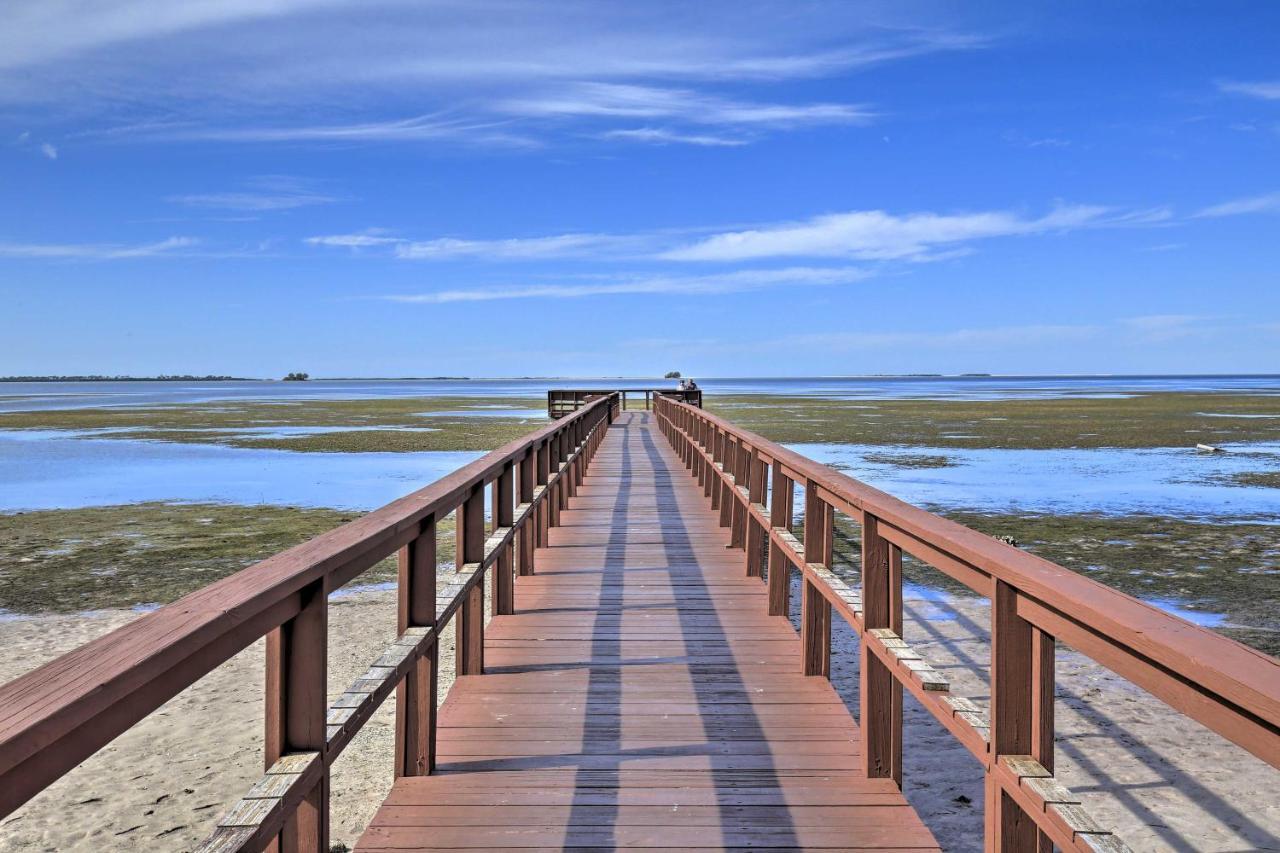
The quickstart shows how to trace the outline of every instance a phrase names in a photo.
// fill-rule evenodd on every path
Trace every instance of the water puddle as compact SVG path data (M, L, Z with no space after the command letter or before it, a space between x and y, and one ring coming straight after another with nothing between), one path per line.
M472 451L341 453L306 454L282 450L233 448L217 445L67 437L62 433L37 439L26 431L0 432L0 512L70 508L152 501L221 502L371 510L428 484L483 454Z
M913 504L991 512L1047 512L1121 515L1138 513L1186 517L1271 518L1280 524L1280 490L1259 486L1230 485L1229 478L1236 474L1262 470L1280 470L1280 443L1228 445L1225 453L1210 454L1180 449L1139 449L1029 450L899 447L847 444L793 444L788 447ZM886 459L886 452L943 456L954 464L939 468L907 468Z

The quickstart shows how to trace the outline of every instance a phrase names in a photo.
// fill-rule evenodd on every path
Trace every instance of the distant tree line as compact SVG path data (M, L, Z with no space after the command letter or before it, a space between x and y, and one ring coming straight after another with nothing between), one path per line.
M106 382L173 381L252 381L245 378L225 375L178 375L162 374L157 376L93 375L52 375L30 376L0 376L0 382Z
M681 372L677 370L669 371L664 375L664 379L678 379L682 378Z
M284 381L305 381L309 379L309 374L304 372L290 372L284 377Z

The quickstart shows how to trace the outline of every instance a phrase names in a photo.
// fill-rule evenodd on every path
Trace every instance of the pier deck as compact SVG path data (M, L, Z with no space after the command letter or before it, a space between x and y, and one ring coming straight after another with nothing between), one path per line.
M515 614L496 617L486 630L484 675L460 676L439 713L436 775L399 778L357 848L361 851L473 849L760 849L935 850L937 844L890 778L869 779L863 770L857 726L827 679L799 674L800 642L788 621L767 615L766 586L743 573L741 552L727 549L729 533L647 413L624 413L607 434L581 486L538 556L537 573L516 583Z

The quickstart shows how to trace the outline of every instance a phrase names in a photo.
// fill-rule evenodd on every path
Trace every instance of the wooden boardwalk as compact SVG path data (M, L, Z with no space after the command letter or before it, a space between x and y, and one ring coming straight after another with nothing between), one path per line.
M574 498L538 555L536 574L517 579L514 614L496 617L485 632L485 675L460 676L439 713L436 774L399 778L357 847L360 851L475 849L722 849L937 850L937 844L891 780L866 778L858 728L826 678L800 675L800 640L786 619L766 616L766 587L758 578L744 577L742 551L726 549L730 536L648 413L624 413L609 430Z

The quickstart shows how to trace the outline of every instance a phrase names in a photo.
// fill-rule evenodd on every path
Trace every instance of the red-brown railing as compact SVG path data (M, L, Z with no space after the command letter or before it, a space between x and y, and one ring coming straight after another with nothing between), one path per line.
M395 775L429 775L434 767L438 634L456 616L457 674L474 674L483 669L484 576L494 570L493 612L511 613L514 574L532 574L535 550L581 483L587 465L618 410L618 395L609 394L398 501L189 595L0 687L0 818L9 813L202 676L263 636L267 636L265 776L222 818L203 851L260 850L276 841L281 851L327 851L329 766L383 701L396 692ZM327 596L378 562L399 552L398 639L331 706L326 703ZM456 510L456 572L438 598L436 580L437 522ZM486 488L492 500L491 524L484 523Z
M1062 567L910 505L692 406L661 398L654 401L661 428L731 532L731 544L744 549L747 575L767 576L770 614L788 616L792 565L802 572L801 665L807 674L829 677L832 608L860 635L860 732L868 775L902 781L902 693L904 686L978 759L986 773L986 847L993 850L1125 850L1123 843L1091 818L1074 795L1054 778L1054 643L1064 642L1272 765L1280 767L1280 661L1176 617ZM990 716L970 700L952 695L948 683L903 640L902 557L905 552L991 600ZM834 516L838 511L861 525L861 591L856 591L833 572ZM794 488L803 486L803 543L794 534Z
M559 418L574 411L585 403L598 397L616 393L620 396L622 410L628 410L629 394L643 395L644 410L650 410L652 398L660 396L673 398L698 407L702 405L702 389L638 388L627 389L580 390L570 389L552 389L547 392L547 405L548 417Z

